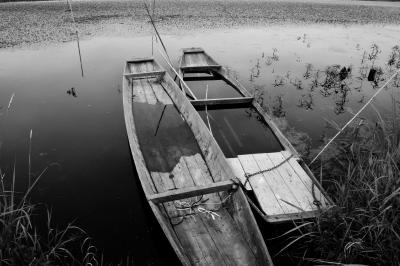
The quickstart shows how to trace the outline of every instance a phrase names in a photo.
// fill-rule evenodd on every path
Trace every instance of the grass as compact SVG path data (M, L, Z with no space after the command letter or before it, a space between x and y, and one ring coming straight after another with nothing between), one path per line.
M315 220L299 224L297 230L289 239L288 256L296 257L310 264L321 263L361 263L369 265L400 265L400 125L400 117L397 112L397 104L394 100L393 117L388 121L384 121L378 112L379 122L359 120L359 123L346 130L341 137L330 147L317 168L313 169L316 175L321 177L323 185L337 206L324 212Z
M29 195L41 178L46 172L48 168L44 169L28 188L25 193L19 194L16 189L15 163L12 177L7 178L6 174L0 170L0 265L99 265L96 253L96 249L91 245L91 241L83 230L71 223L61 230L52 227L51 218L51 211L46 210L42 214L37 206L29 202ZM47 217L47 221L35 218L44 215ZM29 179L32 177L29 165ZM38 222L42 220L44 224Z

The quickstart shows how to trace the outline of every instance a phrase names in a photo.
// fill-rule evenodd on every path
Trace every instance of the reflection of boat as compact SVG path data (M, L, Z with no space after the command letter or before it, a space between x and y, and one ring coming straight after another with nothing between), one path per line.
M152 58L127 61L124 71L123 84L123 103L125 120L131 151L139 178L148 201L164 232L181 261L185 265L273 265L270 256L242 190L232 179L234 176L222 152L209 132L199 115L169 75Z
M249 92L223 67L214 60L201 48L184 49L180 62L179 74L188 85L189 89L183 89L194 107L202 114L202 118L207 121L211 131L227 157L234 173L248 189L253 191L260 207L266 215L266 219L271 222L281 222L294 219L314 217L318 212L319 208L326 208L332 204L311 172L288 140L278 128L271 118ZM240 109L245 109L249 119L240 119ZM210 84L214 87L209 91ZM204 97L208 94L213 97ZM260 128L261 123L265 128Z

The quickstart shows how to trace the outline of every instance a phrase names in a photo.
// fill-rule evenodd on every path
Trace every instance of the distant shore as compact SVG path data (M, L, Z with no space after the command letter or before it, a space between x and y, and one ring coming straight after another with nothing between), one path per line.
M305 2L298 0L247 1L237 0L227 0L223 1L205 0L192 1L188 0L166 0L156 2L155 14L158 20L157 25L161 31L169 34L187 32L195 30L249 26L264 26L274 24L297 23L371 24L400 24L400 2L383 2L349 1L341 0L333 2L324 0L314 0ZM147 34L152 31L141 0L117 0L101 1L81 0L73 2L73 9L77 25L73 25L66 1L28 2L12 2L0 4L0 48L4 48L36 43L65 42L73 40L76 26L83 39L95 36L134 36L140 34Z

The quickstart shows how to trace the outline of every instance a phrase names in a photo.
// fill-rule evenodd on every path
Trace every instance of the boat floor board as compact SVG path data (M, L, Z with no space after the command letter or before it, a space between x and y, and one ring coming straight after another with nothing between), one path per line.
M328 206L328 201L321 192L318 186L314 185L312 180L295 158L286 159L291 155L287 152L282 150L282 152L258 154L239 155L238 158L231 158L227 159L238 179L244 184L246 183L245 173L250 174L260 171L273 168L272 170L256 175L250 177L246 187L248 189L252 189L264 213L269 217L271 222L281 222L285 220L302 217L304 218L313 216L312 212L319 211L315 201L320 202L322 207Z

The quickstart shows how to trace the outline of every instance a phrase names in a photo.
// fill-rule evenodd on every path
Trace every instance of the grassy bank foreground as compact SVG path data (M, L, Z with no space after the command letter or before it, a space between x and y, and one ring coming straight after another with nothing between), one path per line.
M63 228L54 228L51 221L51 211L30 203L29 198L30 193L42 176L46 171L46 169L39 175L33 184L24 193L20 193L15 189L16 177L14 168L14 173L11 177L0 171L0 265L101 265L98 260L95 247L91 245L91 240L86 234L84 230L72 224L72 223ZM37 216L47 216L46 222L42 219L38 222Z
M337 207L323 213L314 221L309 221L299 224L296 231L287 241L293 244L288 250L288 256L296 257L312 263L360 263L368 265L400 265L400 129L399 118L396 107L394 107L394 116L389 122L382 120L376 123L359 120L359 124L348 129L329 149L324 156L323 160L314 165L314 173L319 176L325 188Z

